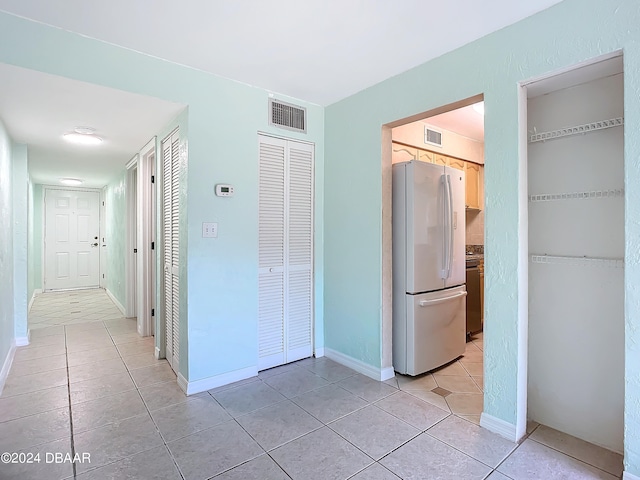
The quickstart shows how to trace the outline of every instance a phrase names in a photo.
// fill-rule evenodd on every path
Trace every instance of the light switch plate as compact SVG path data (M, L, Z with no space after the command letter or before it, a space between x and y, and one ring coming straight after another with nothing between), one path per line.
M203 222L202 227L202 237L205 238L217 238L218 229L218 225L217 223L207 222Z

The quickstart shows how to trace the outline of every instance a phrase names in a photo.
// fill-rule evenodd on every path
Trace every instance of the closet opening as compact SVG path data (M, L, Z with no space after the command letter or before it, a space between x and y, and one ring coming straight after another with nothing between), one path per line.
M527 132L528 232L528 429L532 439L561 451L568 446L575 450L571 455L615 475L622 472L624 387L624 142L623 64L621 55L598 60L588 65L526 85Z

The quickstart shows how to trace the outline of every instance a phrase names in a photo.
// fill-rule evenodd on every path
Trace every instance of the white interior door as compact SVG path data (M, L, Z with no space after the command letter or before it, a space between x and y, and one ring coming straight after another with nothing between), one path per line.
M298 360L312 355L313 313L313 145L264 136L259 137L260 170L259 199L259 370Z
M139 155L137 182L137 253L136 257L137 263L137 292L136 312L138 333L143 336L154 335L155 287L156 283L155 276L155 216L156 212L155 205L155 169L156 141L155 136L142 150ZM172 166L171 174L172 182L175 170L175 181L178 181L179 166ZM171 202L169 206L171 213L178 215ZM174 232L171 231L172 241Z
M179 184L180 170L179 133L177 129L162 142L163 180L163 291L163 308L165 331L165 356L177 374L179 363L179 329L180 323L179 294L179 211L180 186Z
M45 268L44 289L49 290L99 287L100 279L100 238L100 193L96 191L83 191L46 188L45 195Z

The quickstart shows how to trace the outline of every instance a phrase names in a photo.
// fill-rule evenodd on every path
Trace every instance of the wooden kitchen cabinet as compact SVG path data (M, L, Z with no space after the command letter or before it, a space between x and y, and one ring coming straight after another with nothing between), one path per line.
M449 157L448 161L449 159L448 165L453 168L464 171L465 169L465 164L467 163L466 161L455 158Z
M413 160L418 158L418 150L417 148L404 145L400 144L392 143L392 164Z
M430 163L434 163L436 153L430 151L419 149L418 150L418 160Z
M447 166L448 164L448 157L444 155L439 154L435 154L435 158L433 163L440 165Z
M480 192L480 165L470 162L465 162L466 164L465 172L466 176L466 207L472 209L481 209Z
M431 151L398 143L392 142L392 164L418 159L417 160L436 164L437 165L448 166L465 172L466 180L465 205L469 209L481 210L482 206L482 192L481 188L482 176L482 166L478 164Z

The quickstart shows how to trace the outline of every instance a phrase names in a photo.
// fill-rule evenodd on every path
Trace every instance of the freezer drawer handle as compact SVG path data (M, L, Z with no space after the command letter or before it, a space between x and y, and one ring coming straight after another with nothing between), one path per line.
M466 296L468 292L464 291L466 292L460 292L452 296L437 299L431 300L423 300L419 302L419 306L424 307L433 305L453 300L457 298Z

